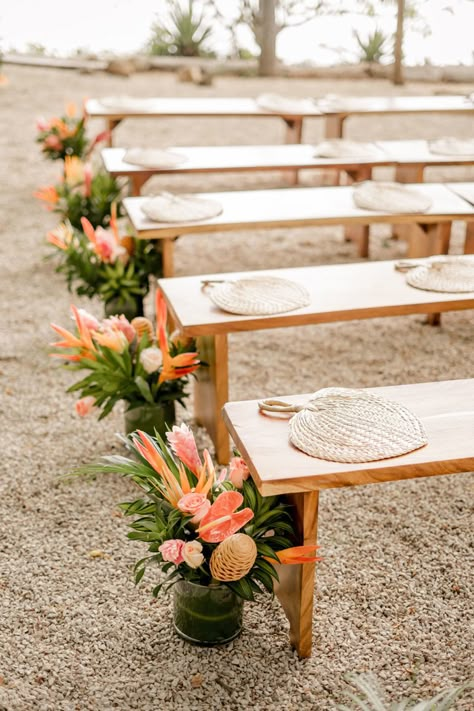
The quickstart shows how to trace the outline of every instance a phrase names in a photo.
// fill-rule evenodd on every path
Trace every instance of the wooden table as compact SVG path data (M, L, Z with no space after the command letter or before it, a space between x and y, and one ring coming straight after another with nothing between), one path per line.
M406 283L405 275L395 269L396 261L384 261L272 270L267 271L182 277L158 280L158 287L162 290L175 325L186 335L197 338L200 356L210 367L198 369L195 384L194 408L197 421L206 428L213 440L219 462L226 463L229 457L229 445L227 432L221 417L221 408L229 400L228 379L228 335L233 333L362 319L415 314L429 314L474 308L474 294L442 294L413 288ZM226 313L214 305L202 287L202 281L209 279L236 279L253 275L270 275L289 279L305 286L310 295L310 305L291 312L269 316L245 316Z
M428 211L420 214L409 213L379 212L357 208L352 201L353 187L326 187L206 193L197 193L198 196L218 201L223 207L222 213L214 218L194 222L180 223L163 223L153 222L145 216L141 208L147 197L135 197L125 198L123 203L137 238L162 239L163 261L163 276L173 276L173 255L174 239L180 235L232 231L248 229L260 230L273 228L336 225L349 225L362 228L358 235L360 256L368 256L368 224L405 224L413 226L409 240L408 257L417 257L446 252L449 246L450 227L452 220L474 220L474 207L442 184L423 184L423 187L413 185L431 197L432 205Z
M265 416L259 413L256 401L228 403L224 409L224 420L235 443L248 465L254 480L263 495L285 494L294 506L293 515L300 544L315 544L317 536L319 492L325 489L474 471L474 380L453 381L373 388L367 391L389 398L406 406L422 420L429 441L425 447L403 456L364 464L343 464L312 458L288 444L288 419ZM300 657L310 657L312 644L312 621L315 572L314 563L302 566L279 566L280 584L277 593L290 623L290 641L295 646ZM310 398L311 394L279 397L290 403L304 404Z
M450 183L446 184L449 189L473 206L474 206L474 182L460 182L458 183ZM468 254L474 254L474 222L467 221L466 226L465 245L464 252Z
M317 105L323 113L326 121L325 128L325 134L327 138L342 138L344 130L344 124L347 118L354 116L364 116L404 114L452 114L465 115L474 114L474 102L470 97L463 95L435 95L433 96L404 96L370 97L366 96L354 97L346 97L342 96L317 100Z

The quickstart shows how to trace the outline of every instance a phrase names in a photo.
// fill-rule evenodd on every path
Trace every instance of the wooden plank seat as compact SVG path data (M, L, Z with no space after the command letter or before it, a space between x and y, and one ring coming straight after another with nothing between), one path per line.
M158 287L162 290L175 325L186 335L197 338L200 356L210 366L199 370L195 386L195 413L197 421L207 429L214 443L219 461L225 464L229 456L229 440L220 412L229 398L228 379L228 335L241 332L412 314L437 314L442 312L474 308L474 292L467 294L447 294L420 290L407 285L404 274L395 269L396 261L383 261L283 269L255 272L180 277L158 280ZM224 312L214 305L202 287L202 282L208 280L233 280L254 274L280 276L304 285L310 294L310 305L288 313L268 316L243 316Z
M379 157L363 158L329 158L315 157L315 146L306 144L239 146L173 147L166 150L185 156L186 160L177 166L151 168L127 163L125 159L126 149L120 148L107 148L102 151L102 160L107 171L114 177L127 177L130 181L132 195L139 195L142 187L153 175L161 175L218 172L247 172L276 170L287 171L310 169L343 171L354 181L370 178L374 167L392 166L396 167L396 179L401 182L423 182L423 172L426 167L444 165L458 165L469 166L474 165L474 156L446 156L430 153L428 141L419 140L373 142L380 150Z
M449 246L450 227L452 220L474 220L474 207L442 184L424 184L422 190L432 199L432 206L428 211L420 214L410 213L378 212L357 208L352 199L353 187L330 187L201 193L196 195L218 201L223 207L222 213L210 219L184 223L157 223L147 218L141 208L148 197L126 197L123 202L137 238L158 239L162 241L163 259L163 276L173 276L173 247L175 237L187 234L211 233L249 229L259 230L286 227L298 227L336 225L349 225L353 228L365 228L372 224L401 224L412 225L409 237L408 257L416 257L446 252ZM359 256L368 256L368 229L360 229L359 237Z
M327 489L474 471L474 380L452 381L374 388L367 390L407 406L421 419L427 433L428 445L402 456L364 464L344 464L313 458L294 448L288 441L288 419L265 416L259 413L256 401L228 403L224 409L224 421L235 443L248 465L254 480L263 495L284 494L294 506L293 515L300 544L315 544L317 536L319 492ZM302 566L279 566L280 583L277 594L290 623L290 640L301 658L310 656L312 644L312 621L315 575L315 565L306 564ZM309 400L310 394L277 398L301 405Z

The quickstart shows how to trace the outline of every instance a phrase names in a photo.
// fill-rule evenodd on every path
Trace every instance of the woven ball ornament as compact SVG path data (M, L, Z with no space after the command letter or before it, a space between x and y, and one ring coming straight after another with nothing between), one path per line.
M124 156L124 161L130 164L148 168L172 168L186 162L187 158L185 155L161 149L133 148L127 150Z
M136 317L130 322L137 334L139 341L146 332L151 342L153 339L153 326L150 320L144 317Z
M142 206L142 211L149 219L159 222L193 222L211 218L219 215L222 211L222 207L220 203L214 200L209 200L186 194L176 195L165 192L146 201Z
M263 276L246 278L233 281L225 281L218 283L209 290L209 297L215 305L227 312L244 315L269 315L287 312L306 306L310 304L310 296L305 287L295 282L278 277Z
M353 201L358 208L382 212L407 213L420 213L428 211L432 204L431 198L419 190L394 182L384 182L364 181L353 189Z
M340 388L326 388L316 392L308 403L303 406L293 406L273 401L263 401L258 404L261 410L273 412L297 412L289 421L289 439L293 445L310 456L330 461L350 463L369 462L402 455L417 449L427 444L427 438L422 424L412 412L402 405L379 396L368 393L363 390Z
M230 536L220 543L214 550L211 556L210 563L210 568L212 576L217 580L224 582L228 582L240 580L250 571L254 564L257 556L257 548L253 539L248 535L241 533L237 533Z
M314 147L315 153L315 157L332 158L379 158L383 154L378 147L373 143L368 143L352 141L344 139L335 139L322 142Z
M456 293L474 292L474 256L462 255L464 256L449 256L435 257L428 259L423 263L408 271L406 275L406 280L409 285L419 289L437 292Z

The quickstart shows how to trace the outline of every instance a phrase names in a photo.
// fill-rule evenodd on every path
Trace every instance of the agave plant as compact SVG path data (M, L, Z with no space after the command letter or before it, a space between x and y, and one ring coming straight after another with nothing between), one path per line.
M407 698L389 703L385 700L382 692L374 676L369 674L365 675L351 674L346 677L347 681L357 688L359 694L348 691L344 693L352 703L351 705L341 704L336 707L340 711L448 711L453 708L456 701L465 690L474 687L474 682L468 682L457 687L445 689L433 698L415 702Z
M183 7L178 0L167 0L171 11L168 25L156 21L152 27L153 36L148 44L148 49L151 54L158 55L172 55L193 57L210 55L204 49L204 44L211 34L212 28L206 24L203 12L196 15L192 0L188 0L188 4Z
M369 34L366 40L363 40L357 31L354 31L354 36L360 48L360 60L364 62L373 63L379 63L383 56L389 52L388 44L389 37L380 30L381 29L376 28L373 33Z

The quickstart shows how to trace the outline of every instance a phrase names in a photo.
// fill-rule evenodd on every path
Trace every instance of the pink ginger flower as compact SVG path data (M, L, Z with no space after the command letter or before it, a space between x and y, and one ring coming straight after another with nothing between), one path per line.
M36 123L36 127L39 132L44 132L50 130L50 122L45 119L44 117L39 117L41 118L38 118Z
M95 406L96 400L93 396L87 396L78 400L75 404L75 408L76 412L79 416L84 417L88 415L93 411Z
M158 549L162 556L165 561L175 563L173 564L178 565L184 561L183 550L185 543L183 540L177 539L171 539L164 542Z
M183 513L192 514L194 516L190 519L190 523L196 524L199 523L204 516L208 511L211 505L211 503L205 494L198 493L193 492L186 494L177 502L177 506Z
M166 436L171 446L172 450L188 469L197 475L202 467L202 463L199 456L193 433L185 423L180 426L174 425L171 432L167 432Z
M96 241L95 250L100 259L104 262L113 264L119 259L125 263L128 259L128 252L124 247L117 243L115 236L112 231L106 230L102 227L98 227L95 232L96 236Z
M229 469L228 478L235 487L242 490L243 485L243 481L247 479L250 473L248 468L243 458L239 457L233 457L230 461L229 465Z
M79 307L78 311L82 318L82 322L89 331L96 331L100 329L100 323L97 318L84 309L80 308Z
M103 325L106 330L112 329L110 330L120 331L124 334L128 342L128 343L132 343L136 335L135 330L124 314L119 315L115 315L103 321Z

